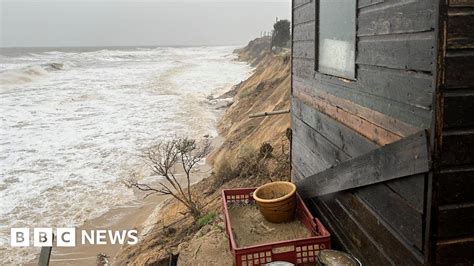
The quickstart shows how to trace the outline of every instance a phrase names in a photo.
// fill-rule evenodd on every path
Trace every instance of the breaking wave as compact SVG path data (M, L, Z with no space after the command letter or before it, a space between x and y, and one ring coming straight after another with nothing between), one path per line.
M66 69L69 65L62 63L49 63L45 64L28 66L17 69L13 69L7 70L0 72L0 85L7 85L22 84L32 82L48 75L49 72L62 70Z
M215 106L209 104L206 97L219 89L228 88L246 78L252 70L247 64L235 61L230 56L234 47L191 47L187 48L159 48L111 50L92 50L88 48L64 49L60 51L49 51L27 50L20 54L2 56L0 63L0 84L10 84L1 88L0 173L0 265L27 263L39 253L34 247L22 249L12 248L8 244L11 227L73 227L99 216L114 207L123 206L135 200L135 195L120 182L120 178L142 163L136 154L156 141L177 135L199 136L217 136Z

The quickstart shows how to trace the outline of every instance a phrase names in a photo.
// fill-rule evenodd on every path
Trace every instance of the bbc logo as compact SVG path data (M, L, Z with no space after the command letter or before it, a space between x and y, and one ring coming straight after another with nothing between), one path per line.
M53 247L53 228L33 228L33 246L40 247ZM10 243L12 247L25 247L30 246L30 228L11 228L11 239ZM67 247L71 247L75 246L76 230L75 228L56 228L56 237L57 235L56 244L58 246Z
M134 245L138 243L138 231L134 229L130 230L113 230L100 229L96 230L79 230L79 243L83 245L89 244L90 245L95 245L118 244L122 245L126 243L130 245ZM56 234L53 235L53 228L33 228L33 232L32 236L33 242L33 246L42 247L53 247L53 237L56 241L56 246L63 247L72 247L76 246L76 228L56 228ZM12 247L26 247L31 245L30 238L31 230L28 228L11 228L11 240L10 242Z

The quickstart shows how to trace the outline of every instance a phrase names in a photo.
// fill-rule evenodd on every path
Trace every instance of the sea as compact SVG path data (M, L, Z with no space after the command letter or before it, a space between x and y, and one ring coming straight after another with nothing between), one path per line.
M25 263L32 260L39 252L38 248L10 248L10 228L15 227L69 227L82 225L86 220L98 217L111 209L137 199L135 193L121 182L140 163L140 151L161 140L178 136L189 136L194 138L213 137L218 134L216 127L219 114L216 110L220 103L215 98L249 76L253 70L247 63L236 61L235 47L85 47L79 48L0 48L0 265Z

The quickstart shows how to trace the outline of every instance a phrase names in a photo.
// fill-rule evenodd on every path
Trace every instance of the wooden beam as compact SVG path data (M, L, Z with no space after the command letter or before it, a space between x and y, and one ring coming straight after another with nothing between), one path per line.
M249 118L253 118L267 116L283 114L291 113L290 112L289 108L288 110L279 110L275 111L263 112L251 114L250 113Z
M297 184L299 194L304 198L310 198L327 194L383 182L399 178L426 172L430 170L429 143L426 130L423 130L419 132L393 143L387 145L363 155L341 163L333 167L299 181Z
M49 266L50 258L52 247L48 247L50 246L46 247L42 247L41 250L39 259L38 264L38 266Z

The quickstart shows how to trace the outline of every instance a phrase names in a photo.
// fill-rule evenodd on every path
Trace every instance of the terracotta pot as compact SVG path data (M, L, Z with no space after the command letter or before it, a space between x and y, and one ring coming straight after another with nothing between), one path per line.
M253 196L262 214L267 221L275 223L279 223L291 221L294 217L296 205L296 186L290 182L279 181L277 182L268 183L257 188L254 192Z

